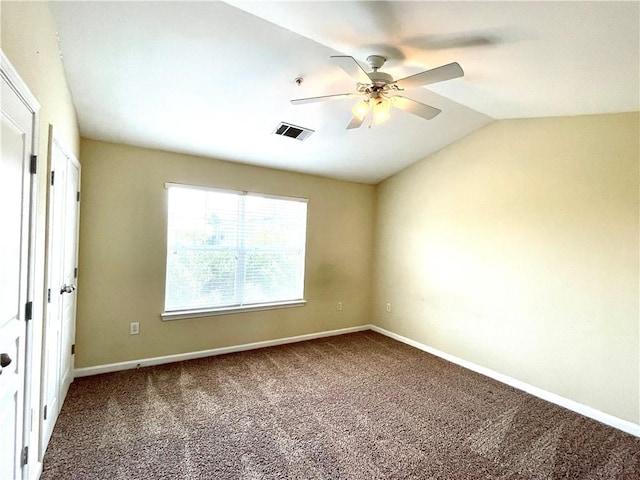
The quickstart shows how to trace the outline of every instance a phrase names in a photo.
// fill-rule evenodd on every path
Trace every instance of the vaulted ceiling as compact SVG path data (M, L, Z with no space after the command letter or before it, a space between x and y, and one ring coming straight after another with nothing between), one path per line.
M497 119L594 114L640 110L640 2L244 2L97 2L52 2L63 60L83 137L180 152L373 184ZM405 91L403 95L443 110L441 114L429 121L394 108L386 123L347 130L356 98L292 106L290 99L355 91L355 81L328 59L333 55L352 55L367 71L366 56L380 54L388 59L382 70L397 79L455 61L465 70L465 77ZM272 134L282 121L312 129L314 133L304 142Z

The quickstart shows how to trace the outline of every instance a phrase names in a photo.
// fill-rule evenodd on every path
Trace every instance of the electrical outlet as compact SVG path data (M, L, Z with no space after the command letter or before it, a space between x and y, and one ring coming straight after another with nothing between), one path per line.
M386 305L386 310L387 312L391 312L392 310L392 306L391 302L387 302Z
M337 311L342 311L343 309L343 303L344 302L340 301L338 302L337 303L337 308L336 306Z
M140 332L139 326L139 322L131 322L130 325L130 335L138 335Z

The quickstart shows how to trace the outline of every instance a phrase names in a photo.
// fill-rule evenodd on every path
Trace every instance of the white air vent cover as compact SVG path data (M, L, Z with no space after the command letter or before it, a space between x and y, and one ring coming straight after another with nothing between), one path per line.
M273 133L277 135L288 137L302 141L308 138L314 132L313 130L283 122L281 122L276 128Z

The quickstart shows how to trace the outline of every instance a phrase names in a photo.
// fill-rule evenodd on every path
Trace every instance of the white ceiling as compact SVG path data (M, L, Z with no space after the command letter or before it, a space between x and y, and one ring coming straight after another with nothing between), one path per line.
M65 68L79 119L81 132L84 137L169 150L374 184L496 119L640 111L640 2L231 2L52 2ZM355 99L341 99L323 103L292 106L289 99L352 92L356 84L347 74L328 60L331 55L352 55L363 64L369 54L382 54L390 58L382 70L399 78L457 60L464 69L466 77L403 92L406 96L442 109L442 113L430 122L397 109L383 125L346 131ZM281 120L316 131L304 142L271 134ZM299 87L294 81L299 75L305 79Z

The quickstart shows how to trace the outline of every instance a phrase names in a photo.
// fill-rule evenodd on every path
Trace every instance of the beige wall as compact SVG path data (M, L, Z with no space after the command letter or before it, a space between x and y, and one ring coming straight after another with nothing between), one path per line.
M371 257L373 237L374 187L370 186L183 155L82 139L83 172L80 245L76 367L84 367L247 343L361 325L369 323ZM309 198L305 288L306 306L293 308L163 322L160 317L163 307L166 243L166 182L186 183ZM140 321L140 336L129 336L129 322ZM344 311L336 311L337 301L344 301Z
M46 167L48 125L52 124L57 138L77 157L79 153L79 134L75 111L67 84L62 62L59 54L56 36L56 27L47 2L21 1L4 1L0 2L1 48L40 103L42 108L40 114L40 153L43 171Z
M375 258L376 274L372 315L377 325L425 344L634 423L639 423L639 114L628 114L504 121L496 122L378 185ZM385 313L384 302L392 302L392 313Z

